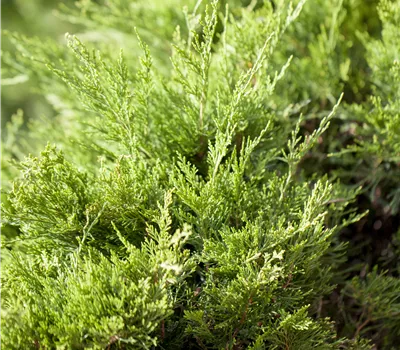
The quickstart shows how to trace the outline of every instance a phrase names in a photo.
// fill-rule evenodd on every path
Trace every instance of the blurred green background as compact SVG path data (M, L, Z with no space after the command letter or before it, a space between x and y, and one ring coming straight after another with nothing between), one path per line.
M1 5L2 37L2 54L5 52L13 52L15 49L4 34L5 31L17 32L29 36L37 36L43 38L48 37L58 40L63 40L64 33L73 31L76 27L73 25L64 21L57 17L54 10L58 7L58 2L53 0L2 0ZM2 130L15 112L19 109L24 110L27 118L34 115L39 116L44 114L48 115L54 113L52 109L42 95L35 93L35 81L24 79L20 77L21 82L15 85L10 85L7 79L2 79L1 100L1 124ZM72 4L74 0L64 0L64 4ZM2 137L7 137L4 133ZM4 78L3 71L1 76Z

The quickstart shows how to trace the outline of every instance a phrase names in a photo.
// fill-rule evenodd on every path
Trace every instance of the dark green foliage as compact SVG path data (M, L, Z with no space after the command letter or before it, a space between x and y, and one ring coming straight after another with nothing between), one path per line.
M13 349L393 349L400 335L398 261L400 250L398 227L400 143L399 1L362 2L358 0L318 1L180 1L80 1L73 5L61 5L58 16L80 26L77 36L66 34L66 43L5 33L15 46L15 52L3 55L3 77L9 85L30 79L55 113L25 121L20 110L7 125L3 142L2 249L2 346ZM363 256L363 250L373 240L362 231L376 211L375 227L384 220L392 224L383 248Z

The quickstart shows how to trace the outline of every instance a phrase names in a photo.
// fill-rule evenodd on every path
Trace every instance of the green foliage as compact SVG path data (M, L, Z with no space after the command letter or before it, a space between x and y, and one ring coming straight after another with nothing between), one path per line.
M181 249L190 234L187 227L173 235L169 234L170 222L168 207L172 201L169 193L157 221L160 231L149 225L147 239L143 241L141 249L132 246L118 231L114 231L126 247L123 259L113 253L109 258L96 251L86 250L84 255L79 255L83 248L83 240L77 254L71 254L65 259L60 259L53 254L40 254L33 260L19 254L11 256L13 264L7 265L3 274L8 305L2 315L2 321L8 322L2 326L2 345L8 348L52 348L56 346L60 348L104 348L113 344L129 344L135 348L147 349L157 343L154 333L160 322L171 315L176 296L171 294L171 288L179 289L193 265L188 259L188 252ZM10 292L18 288L18 296Z
M400 2L381 1L377 9L382 23L382 38L376 38L380 27L373 18L364 26L363 17L370 14L359 0L321 1L203 2L162 1L80 1L74 6L61 6L58 15L79 26L81 33L66 36L66 44L6 32L17 52L3 55L4 78L9 85L29 78L54 110L55 116L33 117L27 124L20 110L7 126L3 148L2 293L2 343L6 348L61 349L373 349L373 343L390 350L399 335L397 240L393 241L383 262L390 272L381 274L378 267L369 275L351 260L342 235L346 227L356 227L366 215L365 208L355 207L366 191L381 189L386 214L398 212L399 96L398 31ZM317 158L324 159L316 168Z
M400 2L394 2L382 1L377 9L382 23L382 38L377 40L368 40L365 36L363 40L367 51L367 61L372 72L371 79L373 94L364 106L350 106L350 113L354 113L361 125L356 128L356 144L348 148L356 153L356 156L361 158L367 163L367 167L372 170L371 175L362 180L373 184L372 196L375 197L374 191L377 186L388 188L387 200L393 213L398 213L400 206L400 190L398 183L400 176L399 168L400 142L400 107L399 103L400 91L400 66L398 54L398 49L400 45L400 37L398 31L398 26L400 22Z
M39 231L59 235L68 235L68 233L79 232L83 227L84 210L88 200L88 181L86 176L78 171L69 163L65 159L63 155L48 146L42 154L41 159L29 158L24 162L20 163L22 178L20 182L15 184L8 197L14 213L7 213L13 225L19 226L22 231L30 234L34 234Z
M355 312L359 317L354 327L356 336L367 333L370 328L377 330L383 339L383 344L388 347L396 342L400 333L399 293L400 285L399 279L383 274L379 274L376 268L362 280L355 278L350 282L342 292L345 297L350 297L355 300L353 308L357 308Z

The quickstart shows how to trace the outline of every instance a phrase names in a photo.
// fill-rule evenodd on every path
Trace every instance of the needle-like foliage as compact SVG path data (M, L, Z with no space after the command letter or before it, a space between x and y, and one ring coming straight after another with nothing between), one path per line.
M379 342L389 350L399 336L398 265L387 258L392 272L375 271L354 276L358 266L347 268L346 245L340 233L363 218L367 211L355 208L357 198L384 182L392 183L398 174L399 151L399 3L382 0L377 10L383 24L382 39L371 38L357 29L360 1L279 0L273 1L141 1L122 0L100 1L82 0L71 6L61 5L58 16L80 26L81 34L65 36L65 42L47 41L6 32L17 51L3 55L4 76L8 85L31 79L56 112L56 117L32 118L27 126L20 110L7 126L7 139L2 145L4 158L12 160L12 166L3 164L2 257L2 345L7 349L370 349L378 331L384 340ZM363 73L354 73L354 62L341 56L351 51L352 40L362 40L370 69L371 98L350 103L348 93L358 97ZM353 170L359 157L370 171L349 181L345 169L317 170L306 162L323 148ZM342 126L336 117L343 123L357 117L353 143L347 148L326 144ZM393 189L386 194L393 214L399 210L399 190ZM343 316L324 307L329 297L336 298ZM342 33L347 16L356 21L346 26L350 39ZM394 239L392 251L399 250Z

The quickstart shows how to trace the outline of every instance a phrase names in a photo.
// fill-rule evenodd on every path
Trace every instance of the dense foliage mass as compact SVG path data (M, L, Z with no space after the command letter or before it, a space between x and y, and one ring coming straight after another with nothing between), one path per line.
M4 31L4 39L12 49L2 54L2 79L8 86L29 82L55 112L37 116L30 110L18 110L4 129L2 143L2 272L1 343L8 349L397 349L400 337L400 229L400 0L323 0L225 1L141 0L80 0L74 4L62 3L56 16L73 24L76 35L67 34L64 41Z

